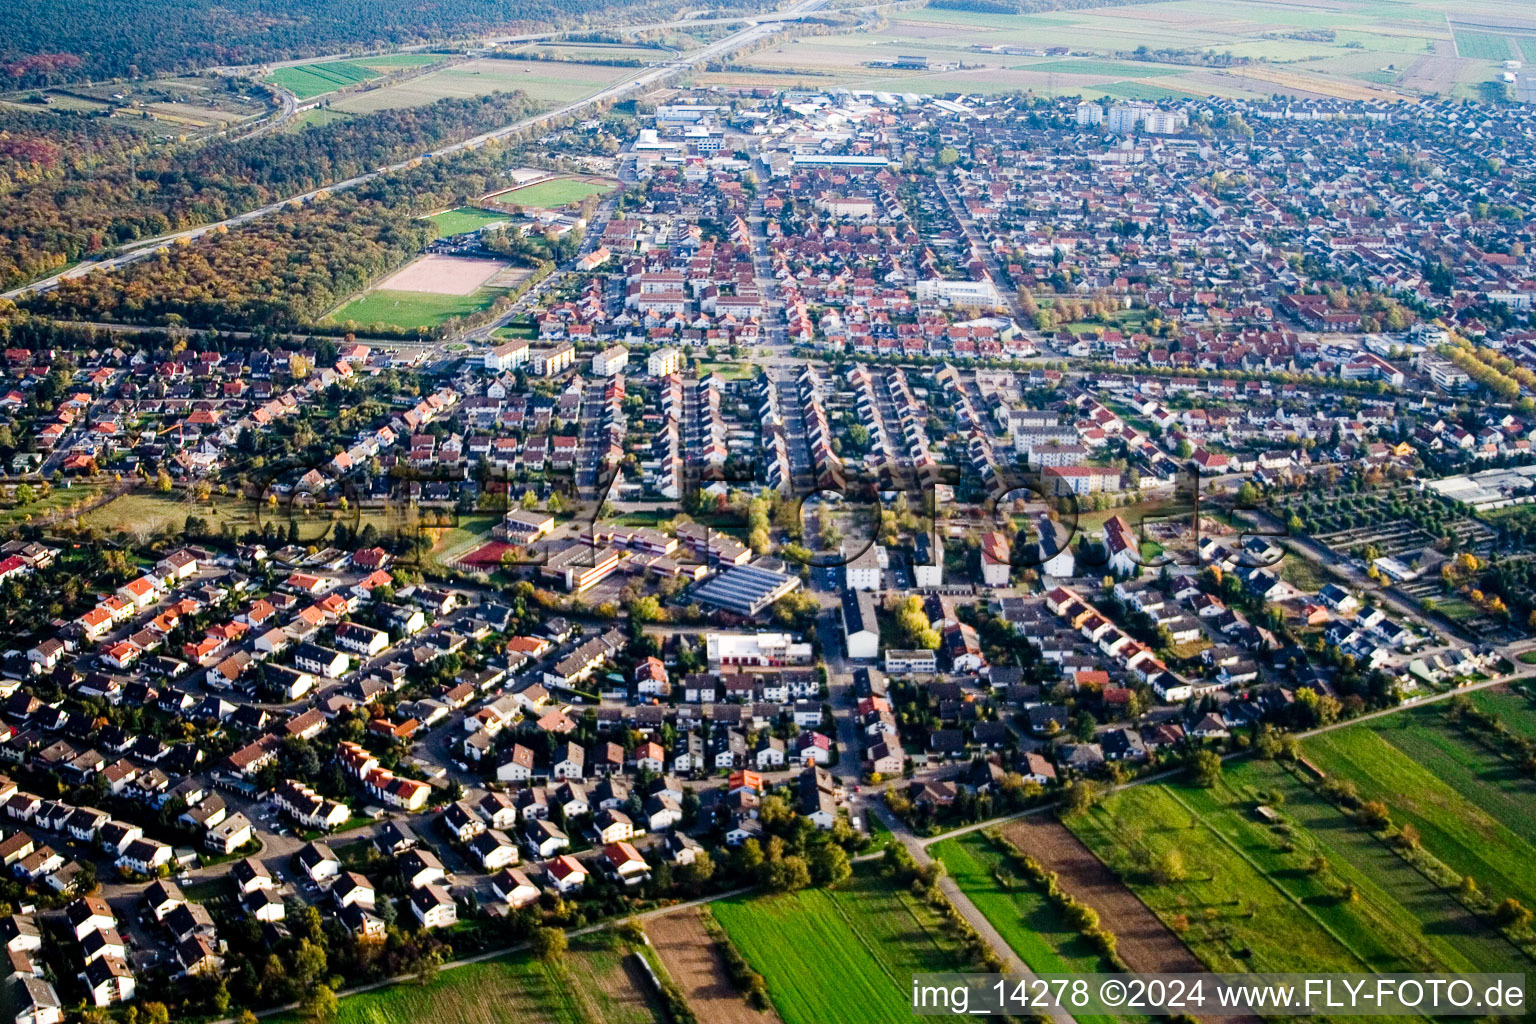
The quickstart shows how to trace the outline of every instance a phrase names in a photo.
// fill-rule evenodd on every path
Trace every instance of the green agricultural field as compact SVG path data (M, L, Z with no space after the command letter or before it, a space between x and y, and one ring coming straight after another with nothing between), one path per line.
M1454 33L1458 55L1464 58L1494 61L1513 59L1517 56L1508 38L1502 35L1456 27Z
M1037 72L1118 77L1123 78L1141 78L1184 74L1188 68L1129 60L1111 60L1087 58L1075 58L1020 65L1016 69Z
M1536 703L1519 692L1502 688L1494 688L1475 691L1466 695L1473 705L1480 710L1496 716L1517 735L1536 740ZM1520 661L1536 665L1536 656L1529 661L1522 655Z
M268 81L290 91L300 100L305 100L377 77L378 74L342 61L330 63L279 68L269 76Z
M433 215L429 218L439 230L439 237L446 237L472 231L492 223L506 223L509 219L506 214L489 212L471 207L461 207L456 209Z
M312 98L342 88L371 80L389 72L403 68L426 66L444 60L443 54L395 54L277 68L266 80L287 89L301 100Z
M1536 905L1536 849L1528 837L1536 830L1530 811L1530 800L1502 794L1498 781L1481 778L1474 750L1459 743L1438 750L1428 765L1402 748L1414 747L1419 756L1429 756L1423 747L1435 745L1421 731L1424 727L1410 719L1406 725L1391 724L1379 730L1374 722L1309 738L1304 745L1307 756L1325 771L1354 782L1362 799L1384 801L1396 823L1411 823L1420 833L1424 848L1462 875L1471 875L1482 890L1500 899L1513 895L1528 906ZM1512 807L1518 821L1505 816Z
M372 291L344 305L326 318L327 322L338 323L354 322L361 325L384 324L408 330L414 328L432 328L452 318L475 313L490 307L501 293L500 289L481 288L468 295L453 295L419 292L383 290Z
M711 903L712 913L738 950L766 980L769 995L784 1024L883 1024L908 1018L911 1013L910 977L916 973L972 970L957 942L943 930L937 913L906 891L893 887L872 867L864 866L839 890L812 889L779 896L738 897Z
M560 178L530 185L496 197L498 202L542 209L554 209L578 202L592 195L602 195L612 190L613 185L568 178Z
M1350 98L1371 94L1367 89L1384 83L1334 73L1328 62L1390 59L1403 67L1450 39L1443 6L1420 0L1381 4L1352 0L1333 9L1281 2L1232 4L1221 0L1169 0L1138 4L1132 14L1115 7L1019 15L918 8L893 11L877 36L882 51L889 45L898 53L956 53L968 64L1004 61L1007 66L974 74L917 75L874 82L858 79L861 86L909 91L993 91L999 88L1027 88L1044 95L1101 95L1100 88L1119 79L1109 95L1130 99L1177 98L1186 94L1270 95L1275 85ZM847 60L839 65L824 57L799 65L798 55L836 47L838 37L798 40L780 50L755 54L752 62L795 66L839 76L858 74L854 66L866 59L868 38L842 37ZM1138 70L1117 56L1143 48L1254 58L1251 68L1207 68L1150 63ZM1062 60L1017 63L1017 55L979 52L972 47L1000 45L1027 48L1063 46L1082 56ZM1156 77L1160 86L1184 91L1162 94L1146 80ZM1083 86L1074 75L1095 75L1101 82ZM1331 37L1298 38L1320 30L1333 33ZM1374 67L1351 67L1347 71L1373 71Z
M1383 952L1379 944L1357 952L1323 922L1316 911L1266 874L1264 863L1253 860L1251 851L1233 842L1188 801L1192 793L1184 786L1146 785L1117 792L1092 811L1069 818L1065 824L1100 858L1125 879L1133 892L1173 929L1208 966L1217 971L1313 971L1351 973L1372 966L1370 959ZM1151 874L1157 865L1177 868L1171 875L1184 874L1183 881L1168 881Z
M943 862L947 872L1029 968L1038 973L1112 973L1116 968L1103 958L1082 935L1068 926L1057 909L1031 884L1014 874L1006 860L983 834L973 832L956 839L945 839L928 848L930 853ZM1079 1015L1076 1019L1084 1024L1104 1024L1119 1018ZM1000 870L1013 882L1004 890L994 873Z
M573 939L563 964L547 965L523 953L445 971L426 984L404 983L342 999L336 1024L421 1024L425 1022L474 1021L483 1024L659 1024L667 1019L663 1010L651 998L639 971L627 965L628 949L613 933L600 933ZM270 1018L278 1024L298 1024L306 1018L294 1012Z
M1187 99L1191 96L1190 92L1138 81L1126 81L1101 87L1097 90L1112 97L1133 100L1156 101L1167 99ZM1096 89L1087 89L1088 93L1093 94Z
M1275 762L1253 761L1230 765L1222 784L1210 790L1191 788L1179 792L1212 829L1224 836L1261 867L1270 882L1293 897L1376 971L1448 970L1523 970L1527 958L1381 842ZM1285 822L1280 828L1264 824L1253 810L1261 803L1274 803ZM1326 870L1313 871L1312 862L1319 855L1327 860ZM1348 900L1346 886L1353 886L1357 898Z
M499 59L479 59L432 71L409 80L339 98L335 105L340 109L358 113L426 104L447 97L472 97L500 91L520 91L546 109L586 97L621 79L639 72L635 68L553 61L549 62Z
M1411 760L1530 844L1536 845L1536 816L1529 812L1536 804L1536 782L1446 718L1446 704L1436 704L1408 711L1371 724L1372 731ZM1517 732L1532 725L1529 711L1496 709L1484 707L1508 721Z

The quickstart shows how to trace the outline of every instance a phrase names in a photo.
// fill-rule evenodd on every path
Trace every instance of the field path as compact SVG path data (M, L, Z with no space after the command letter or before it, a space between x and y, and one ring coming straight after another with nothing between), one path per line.
M778 1024L779 1018L772 1010L760 1011L752 1009L732 982L717 944L708 933L702 920L702 910L696 908L687 911L656 917L646 925L646 931L657 954L701 1022L712 1024Z
M1169 928L1106 867L1073 833L1053 818L1039 816L1012 823L1001 834L1022 852L1036 859L1045 870L1057 873L1062 889L1095 909L1118 938L1118 952L1132 970L1142 972L1201 973L1207 968Z
M1004 837L1018 849L1037 860L1045 870L1056 873L1061 889L1097 911L1117 939L1117 952L1134 973L1207 973L1208 968L1133 892L1068 829L1053 817L1036 816L1022 819L1001 830ZM1257 1016L1207 1017L1213 1019L1258 1023Z
M1005 973L1029 980L1036 976L1014 951L1001 934L951 877L943 874L939 880L939 888L965 919L1003 961ZM912 833L909 827L886 808L883 803L870 803L869 810L879 816L909 851L918 864L927 865L935 859L927 851L925 843ZM1075 1018L1064 1009L1044 1011L1044 1016L1058 1024L1076 1024Z

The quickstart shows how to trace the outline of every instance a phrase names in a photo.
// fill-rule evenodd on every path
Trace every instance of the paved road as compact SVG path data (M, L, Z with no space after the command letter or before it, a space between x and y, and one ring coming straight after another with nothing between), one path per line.
M640 71L588 97L459 142L433 150L417 158L422 161L445 158L553 121L655 84L676 73L761 40L778 29L777 23L763 20L684 56ZM236 216L135 243L132 250L104 260L85 263L4 293L1 297L13 299L54 289L63 281L96 271L115 269L140 260L173 245L194 240L210 232L237 227L271 215L294 203L309 202L321 194L353 189L383 175L411 167L416 159L395 162L376 170L282 199ZM779 13L785 17L802 15L823 6L829 0L798 0Z

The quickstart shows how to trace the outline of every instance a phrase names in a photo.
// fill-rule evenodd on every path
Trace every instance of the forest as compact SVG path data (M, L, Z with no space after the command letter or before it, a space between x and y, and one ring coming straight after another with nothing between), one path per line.
M454 206L505 183L502 175L509 159L500 146L487 146L449 161L434 161L375 179L357 188L275 214L230 232L206 236L194 244L165 251L111 273L98 273L64 281L53 291L28 297L22 305L36 313L68 320L110 320L153 323L178 322L197 327L232 326L292 329L317 320L348 296L419 252L436 234L428 222L415 219L422 212Z
M426 222L413 220L407 213L348 192L267 217L233 233L132 264L115 273L98 273L63 282L56 290L26 300L32 310L61 318L171 322L171 316L193 326L233 323L288 329L317 318L340 301L419 250L436 234Z
M168 3L158 0L12 0L0 6L0 79L20 88L185 71L223 65L247 65L275 59L305 57L529 30L598 16L609 25L617 7L638 15L648 11L659 16L674 16L677 6L655 2L615 3L611 0L526 0L513 6L496 0L456 0L449 4L401 4L359 0L195 0L189 3ZM753 0L737 0L711 6L755 8Z
M148 153L154 144L130 122L67 111L32 111L11 107L0 107L0 194L9 192L12 188L77 172L106 163L119 162Z
M320 127L207 145L188 151L169 149L146 153L129 138L95 126L57 135L25 134L25 122L0 121L0 127L15 122L17 128L6 140L12 160L0 163L10 185L0 191L7 213L0 221L0 287L12 287L89 255L132 241L232 216L286 196L304 192L518 120L530 113L533 106L520 94L499 93L483 97L444 100L418 107L389 110ZM23 164L16 153L33 152L39 159ZM60 122L73 129L80 119L65 119Z

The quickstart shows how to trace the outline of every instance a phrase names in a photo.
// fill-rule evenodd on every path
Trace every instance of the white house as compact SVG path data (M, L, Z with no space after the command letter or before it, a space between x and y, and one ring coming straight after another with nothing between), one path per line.
M413 912L422 928L435 929L452 926L457 920L457 910L454 901L445 889L434 883L412 891L410 898Z
M842 596L841 608L847 656L853 660L870 660L879 656L880 639L875 600L868 591L845 589Z

